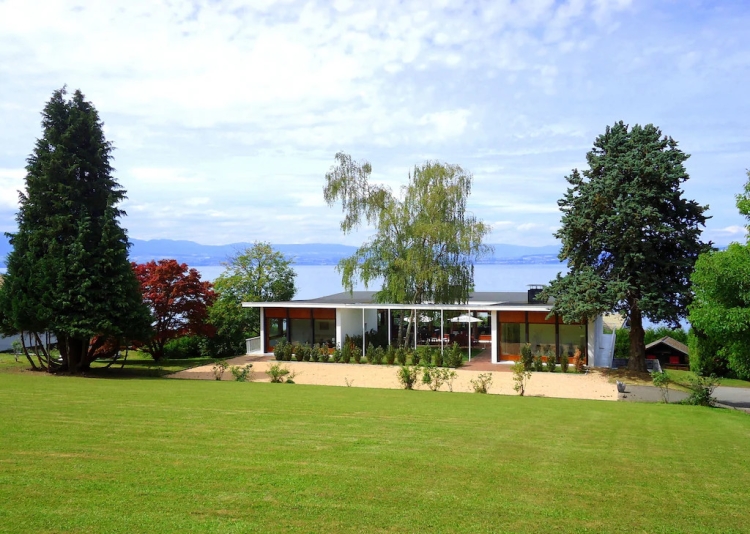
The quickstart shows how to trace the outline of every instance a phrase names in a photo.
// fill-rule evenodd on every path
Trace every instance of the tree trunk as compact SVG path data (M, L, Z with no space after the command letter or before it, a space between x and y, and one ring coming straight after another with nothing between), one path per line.
M628 370L639 372L647 372L645 354L644 330L642 322L642 314L637 300L632 300L630 307L630 332L629 336L630 342L630 347L628 365Z

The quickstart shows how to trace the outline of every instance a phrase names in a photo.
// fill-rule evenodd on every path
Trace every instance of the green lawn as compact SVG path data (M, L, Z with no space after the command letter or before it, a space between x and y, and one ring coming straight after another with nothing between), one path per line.
M30 373L0 373L0 531L15 532L454 532L747 532L750 503L750 417L741 412L686 406L605 402L274 384L156 379L111 380L49 376Z
M158 377L184 370L190 368L210 364L218 360L210 358L200 357L181 359L165 360L157 363L149 354L138 351L130 351L123 367L120 360L105 370L106 362L94 362L88 374L108 378L135 378ZM0 353L0 373L9 372L20 372L30 368L28 361L24 355L19 355L17 363L15 355L8 353Z

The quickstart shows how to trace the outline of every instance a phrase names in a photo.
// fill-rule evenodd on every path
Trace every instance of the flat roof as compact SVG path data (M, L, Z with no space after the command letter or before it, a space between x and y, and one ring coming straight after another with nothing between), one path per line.
M334 294L312 299L287 301L283 302L243 302L242 307L266 308L270 307L309 308L332 308L381 309L411 309L476 310L508 310L531 311L547 311L551 308L551 304L528 304L528 292L491 292L479 291L471 293L468 302L464 304L447 304L425 303L416 305L374 302L375 291L355 291Z

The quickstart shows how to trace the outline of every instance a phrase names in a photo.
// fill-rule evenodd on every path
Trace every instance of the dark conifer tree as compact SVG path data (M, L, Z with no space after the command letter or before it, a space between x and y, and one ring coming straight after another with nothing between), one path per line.
M587 319L606 311L624 312L630 323L629 369L637 371L645 371L644 317L656 322L666 322L677 328L692 298L690 277L699 254L710 249L700 238L707 208L683 197L682 185L689 177L683 163L689 156L681 151L674 140L652 125L629 127L620 120L595 140L593 149L587 153L588 168L581 173L576 168L567 179L571 186L558 203L563 214L561 228L554 235L562 241L560 259L568 263L570 273L556 278L542 294L540 298L555 298L554 311L561 314L566 322Z
M138 283L128 260L128 238L118 219L125 214L117 206L125 197L125 192L112 176L112 144L105 138L97 111L79 90L66 100L67 91L65 87L54 92L42 113L43 133L27 161L26 190L20 193L20 209L17 215L18 231L8 235L13 248L7 259L7 272L0 293L3 329L6 333L50 331L56 335L63 363L47 357L43 364L53 370L81 371L89 368L96 345L91 343L93 338L141 338L149 329L150 315L142 301Z

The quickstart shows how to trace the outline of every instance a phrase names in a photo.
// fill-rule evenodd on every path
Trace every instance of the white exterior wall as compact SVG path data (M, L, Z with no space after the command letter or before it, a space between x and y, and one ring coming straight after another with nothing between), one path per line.
M497 311L491 311L491 334L492 338L491 349L491 359L492 363L498 363L498 352L499 335L498 328Z
M336 341L337 345L343 344L346 336L363 335L363 309L336 308ZM366 326L366 330L377 329L377 310L373 309L364 309L364 321Z
M588 331L587 350L589 357L588 366L595 366L595 364L598 360L597 354L599 350L598 348L600 343L599 336L602 330L602 319L600 315L594 320L588 322Z

